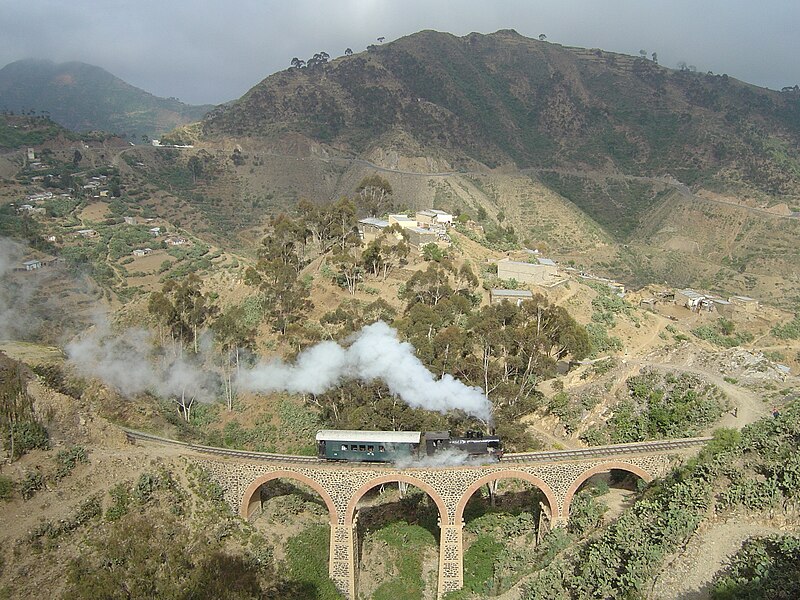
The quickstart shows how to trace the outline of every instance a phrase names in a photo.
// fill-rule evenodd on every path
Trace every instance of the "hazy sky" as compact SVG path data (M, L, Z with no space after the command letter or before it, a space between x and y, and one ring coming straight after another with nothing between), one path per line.
M358 53L382 36L388 41L426 28L462 35L474 31L486 33L510 27L531 38L546 33L549 41L570 45L599 48L636 55L640 49L658 53L660 64L674 68L679 61L775 89L800 83L800 2L796 0L523 0L343 0L320 2L301 0L0 0L0 66L22 58L45 58L60 61L76 60L98 65L130 83L160 96L175 96L192 103L218 103L237 98L269 74L287 67L294 56L304 59L321 50L338 57L348 46Z

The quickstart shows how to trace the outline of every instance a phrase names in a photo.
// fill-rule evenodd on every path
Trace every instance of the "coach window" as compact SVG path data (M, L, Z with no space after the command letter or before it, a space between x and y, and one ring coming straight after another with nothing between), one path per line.
M374 452L374 447L373 445L369 445L367 448L367 451L370 452Z
M348 445L346 444L342 444L341 446L341 450L343 451L347 451L348 449Z
M379 448L379 452L385 452L385 447L382 445L380 445Z
M364 445L359 445L359 451L363 452L366 451L366 446Z

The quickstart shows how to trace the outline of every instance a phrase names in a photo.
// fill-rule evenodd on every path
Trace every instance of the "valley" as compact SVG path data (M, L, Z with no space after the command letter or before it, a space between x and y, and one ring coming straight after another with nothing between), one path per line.
M0 387L2 419L0 598L25 598L46 587L54 598L124 597L342 598L329 575L330 526L319 491L286 477L262 485L251 520L232 513L219 483L176 446L130 442L122 427L218 448L313 456L317 429L457 432L492 429L510 454L711 435L706 448L651 484L615 467L582 483L565 527L551 527L542 490L520 478L482 487L465 502L462 587L445 598L734 598L747 581L766 597L794 589L800 530L796 447L800 440L800 206L796 93L765 90L722 76L669 70L647 59L561 46L503 31L459 37L429 31L327 62L278 72L192 125L179 124L156 145L134 143L110 134L69 132L43 116L0 114ZM366 492L356 507L357 598L437 598L440 522L428 491L389 482ZM771 577L748 576L753 564Z

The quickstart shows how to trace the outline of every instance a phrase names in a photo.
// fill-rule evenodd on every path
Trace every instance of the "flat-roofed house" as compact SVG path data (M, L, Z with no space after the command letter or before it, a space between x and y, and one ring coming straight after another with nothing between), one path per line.
M416 219L419 227L427 228L434 227L448 227L452 225L453 221L453 215L437 209L429 209L416 212Z
M359 234L364 245L368 244L380 236L383 232L383 230L390 226L389 222L384 220L371 217L370 217L359 220L358 225Z
M414 227L418 227L418 224L416 218L403 214L390 214L388 217L389 226L390 225L398 224L402 229L409 229Z
M675 293L675 303L686 307L692 310L698 311L704 307L710 306L710 302L707 298L707 296L691 289L684 289Z
M415 248L419 251L426 245L431 243L436 244L439 239L439 237L435 231L418 227L406 229L408 235L409 245Z
M490 304L498 304L504 301L510 302L519 306L524 301L533 299L533 293L528 290L496 289L490 289L489 296Z
M34 259L28 260L23 262L23 266L26 271L30 271L42 268L42 262L39 260Z
M759 308L759 304L758 300L745 296L733 296L729 298L729 302L737 308L742 310L746 312L757 312Z
M540 285L550 285L558 276L558 267L554 262L548 261L552 264L543 264L541 259L536 263L519 262L505 258L497 261L498 273L498 278L506 280L513 279L520 282L529 283Z

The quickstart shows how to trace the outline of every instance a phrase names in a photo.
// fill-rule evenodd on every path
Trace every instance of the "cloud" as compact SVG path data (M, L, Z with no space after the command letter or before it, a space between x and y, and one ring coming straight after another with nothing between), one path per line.
M800 82L800 64L794 59L800 48L794 25L800 21L800 3L781 0L759 2L710 0L699 10L697 3L686 0L658 4L625 0L604 4L591 0L530 2L521 0L463 0L456 4L443 0L348 0L325 4L303 0L287 3L274 0L241 0L233 4L219 0L197 0L191 3L144 0L133 3L111 3L99 0L43 0L35 2L4 2L0 33L0 66L21 58L38 57L59 61L78 60L101 66L132 84L161 96L176 96L193 103L219 103L237 98L265 77L288 66L294 55L304 59L323 49L335 58L348 46L358 53L381 36L389 40L429 28L464 35L472 31L486 33L510 27L531 38L545 32L550 41L636 55L640 49L658 53L660 64L673 67L681 60L698 67L777 89Z

